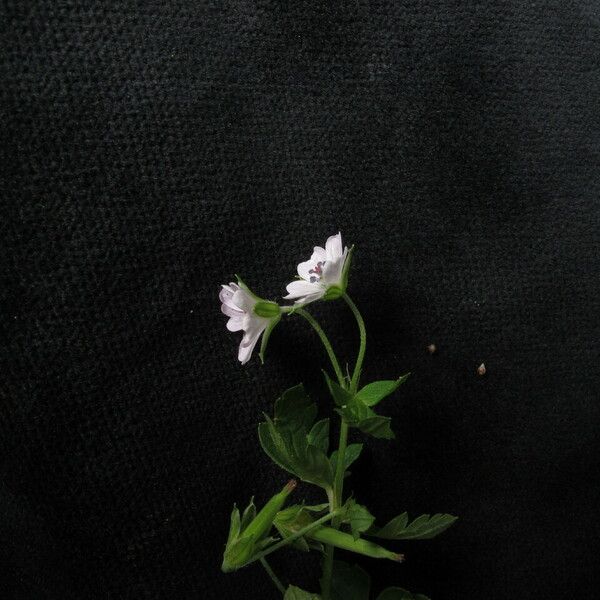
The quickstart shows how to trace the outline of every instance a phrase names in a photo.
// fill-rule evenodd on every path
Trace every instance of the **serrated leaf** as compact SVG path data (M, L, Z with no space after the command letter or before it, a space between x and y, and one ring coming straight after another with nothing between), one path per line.
M337 382L333 381L325 371L322 371L325 377L326 383L331 395L338 406L343 406L349 403L352 399L352 394L347 390L341 387Z
M384 398L394 392L408 377L411 373L407 373L396 380L383 380L370 383L363 387L355 396L367 406L374 406L380 402Z
M346 511L343 516L343 522L348 523L350 527L353 536L355 540L359 538L361 533L365 532L371 528L375 520L366 507L357 503L352 499L347 501Z
M308 442L322 451L322 452L327 453L329 446L329 436L330 420L326 418L315 423L308 434Z
M324 444L322 437L325 432L325 422L315 429L311 428L317 411L316 405L309 400L301 385L286 391L276 403L275 410L275 419L271 419L265 414L266 422L259 424L258 432L261 445L266 454L283 469L303 480L327 489L331 487L333 480L333 472L326 454L321 448L308 442L310 437L320 445Z
M296 431L304 429L306 434L312 425L317 415L317 407L310 399L305 390L303 385L300 384L285 391L275 402L274 420L279 429L289 429L292 431Z
M429 598L421 594L412 594L406 590L398 587L390 587L383 591L377 598L377 600L429 600Z
M320 596L303 590L295 586L290 585L287 589L284 596L284 600L320 600Z
M370 529L369 534L380 538L389 539L430 539L441 533L451 526L459 517L447 514L422 515L408 524L408 516L406 512L393 519L380 529Z
M331 593L331 600L369 600L370 584L370 577L367 572L357 565L351 566L341 561L333 561Z
M359 443L354 444L350 444L348 445L344 454L344 470L348 469L353 463L360 455L363 448L363 444ZM329 460L332 466L334 473L337 467L338 449L332 452Z

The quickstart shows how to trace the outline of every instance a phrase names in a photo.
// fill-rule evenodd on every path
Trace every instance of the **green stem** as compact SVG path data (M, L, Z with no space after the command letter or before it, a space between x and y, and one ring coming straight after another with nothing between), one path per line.
M268 547L254 556L251 560L247 562L244 566L261 559L282 548L288 545L297 539L305 535L312 530L335 517L339 511L332 511L308 525L280 541Z
M363 362L366 349L366 331L364 321L357 307L348 295L344 292L343 297L353 313L358 325L360 336L360 344L359 351L356 362L350 385L350 391L353 395L356 393L358 386Z
M339 382L343 387L344 378L338 361L331 344L327 336L317 321L309 312L302 308L297 308L293 311L306 319L310 324L319 336L326 350Z
M285 594L286 590L282 583L274 572L264 556L259 559L261 563L277 588L282 594Z
M334 479L334 487L333 491L334 509L340 508L343 500L343 483L345 470L344 467L344 460L347 443L349 426L343 419L341 420L336 469ZM334 527L340 524L334 519L333 523Z

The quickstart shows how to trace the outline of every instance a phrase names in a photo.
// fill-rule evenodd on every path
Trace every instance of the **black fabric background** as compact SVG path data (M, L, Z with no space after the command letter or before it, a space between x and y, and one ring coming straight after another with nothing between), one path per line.
M2 2L1 108L2 138L0 441L0 569L3 599L276 598L277 593L259 567L224 576L219 568L232 503L270 497L288 478L260 452L255 425L282 389L303 381L325 411L327 401L319 369L328 365L314 335L302 322L288 318L273 334L266 363L236 364L237 336L226 331L217 298L219 286L238 272L259 294L276 299L313 246L339 230L357 247L349 289L368 322L369 341L364 373L367 379L414 374L382 411L394 418L395 442L370 441L348 487L382 520L403 512L451 512L462 519L439 539L396 545L408 555L405 565L359 560L374 576L374 590L394 583L440 600L586 598L598 590L598 557L589 546L598 539L599 373L600 13L597 2L450 2L393 0L334 2ZM352 317L340 302L314 307L344 359L352 361L358 340ZM316 590L317 558L287 552L274 557L274 566L297 583ZM311 498L311 488L303 484L295 498ZM489 371L483 379L474 372L483 360ZM440 348L432 357L425 348L432 341Z

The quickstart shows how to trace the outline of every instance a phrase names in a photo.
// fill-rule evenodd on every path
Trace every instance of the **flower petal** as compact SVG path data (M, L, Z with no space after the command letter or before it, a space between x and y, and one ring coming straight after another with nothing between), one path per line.
M243 365L250 359L253 350L258 340L268 324L270 320L261 318L246 318L244 326L245 332L239 347L238 354L238 358Z
M334 261L342 257L343 251L341 233L337 234L329 237L326 242L325 249L326 247L327 259L329 261Z
M323 295L325 293L325 289L318 283L312 283L302 280L298 280L290 283L285 287L289 294L283 297L285 300L290 300L307 296L311 296L317 294Z
M337 285L341 283L344 261L342 256L335 261L328 261L323 268L323 272L322 281L329 285Z
M234 309L240 310L239 306L236 306L233 300L233 297L236 291L240 289L238 285L232 282L228 285L222 285L222 289L221 289L219 294L219 298L223 304L230 307Z
M244 289L238 288L238 290L234 293L232 301L235 306L236 307L244 311L244 312L251 313L256 303L256 299L254 298L247 292Z
M238 331L243 329L244 323L244 319L243 317L244 313L240 313L239 315L231 316L226 325L227 329L233 332Z

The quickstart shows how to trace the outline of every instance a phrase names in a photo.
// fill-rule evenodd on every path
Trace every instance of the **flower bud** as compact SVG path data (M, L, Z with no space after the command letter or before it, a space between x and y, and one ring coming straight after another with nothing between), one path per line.
M242 529L242 520L240 520L239 510L235 507L231 517L231 523L229 535L223 557L222 572L230 572L242 567L251 559L257 550L257 546L269 532L278 511L282 509L289 495L295 488L298 483L294 480L290 480L281 492L273 496L251 521L246 527Z

